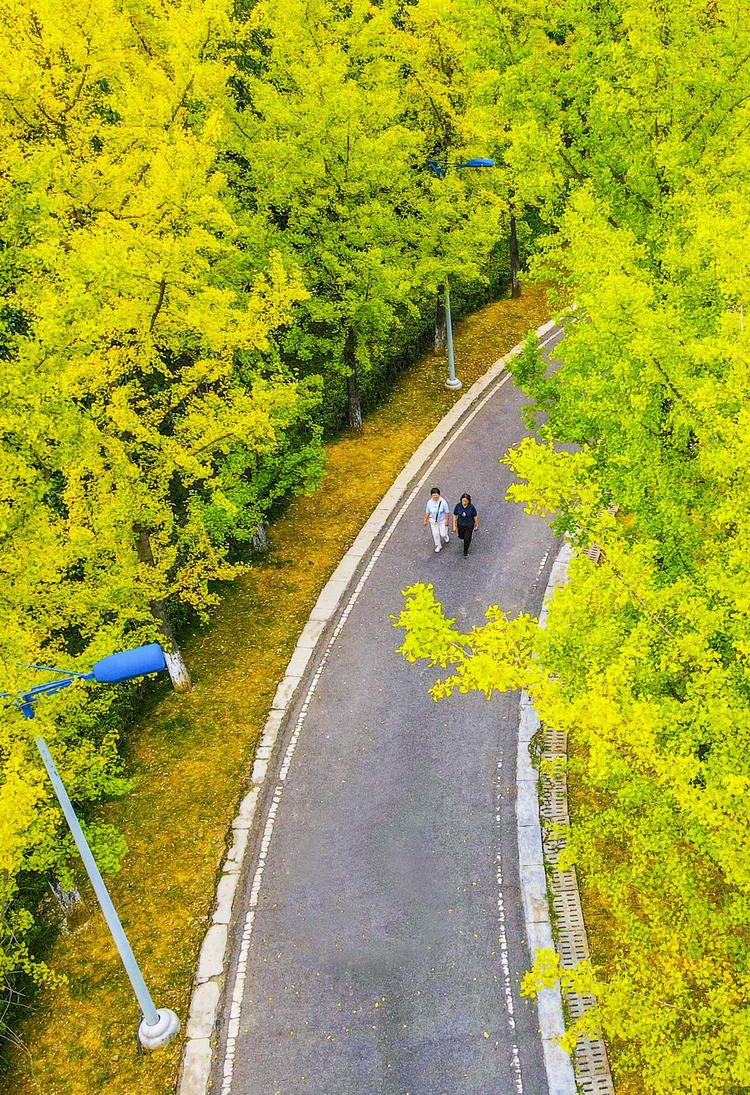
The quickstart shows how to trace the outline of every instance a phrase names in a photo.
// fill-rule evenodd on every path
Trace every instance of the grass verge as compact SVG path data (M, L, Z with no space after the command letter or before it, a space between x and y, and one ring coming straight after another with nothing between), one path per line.
M125 833L130 851L119 874L110 880L112 894L157 1006L170 1006L185 1020L198 951L205 931L228 833L275 688L318 593L372 510L414 450L458 397L444 388L445 359L429 353L401 375L388 398L366 419L363 436L344 435L327 446L327 466L322 484L312 496L294 499L269 529L273 551L230 587L207 628L195 633L183 647L196 686L188 695L160 694L146 704L147 710L131 725L123 743L127 766L136 786L126 800L108 806L103 813ZM19 1032L23 1045L13 1050L0 1090L7 1095L166 1095L176 1087L182 1040L139 1061L135 1047L137 1008L102 918L85 886L90 916L73 933L57 938L48 961L68 978L67 985L44 994ZM529 287L520 300L504 300L487 305L456 327L455 340L458 373L467 388L497 359L549 316L545 290Z

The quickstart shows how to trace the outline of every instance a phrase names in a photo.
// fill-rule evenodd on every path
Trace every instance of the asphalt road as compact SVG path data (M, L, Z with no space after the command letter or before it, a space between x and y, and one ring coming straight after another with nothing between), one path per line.
M510 612L538 612L557 545L546 524L503 499L511 475L498 459L525 434L518 410L527 398L508 381L500 386L443 457L386 544L332 648L315 688L274 816L251 939L231 1089L237 1095L548 1095L534 1007L519 996L518 983L528 963L518 875L515 817L515 764L518 694L491 699L468 694L435 703L426 692L437 674L422 664L408 664L395 652L401 636L389 616L402 606L401 591L415 581L431 581L447 613L465 627L482 622L486 606L497 603ZM452 505L468 489L479 512L480 527L466 560L456 537L437 555L421 517L433 481ZM235 909L239 910L229 984L233 984L237 947L261 838ZM213 1090L222 1091L223 1043L221 1036ZM263 823L278 781L271 776ZM305 693L304 688L288 723L294 727ZM335 523L322 519L326 536L335 533Z

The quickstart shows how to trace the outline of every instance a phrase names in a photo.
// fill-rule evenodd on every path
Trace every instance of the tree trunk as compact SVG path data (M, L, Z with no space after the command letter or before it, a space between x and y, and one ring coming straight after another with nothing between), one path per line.
M516 299L521 296L521 286L519 278L520 267L515 214L510 217L510 235L509 240L511 275L511 298Z
M253 535L251 543L253 550L259 553L265 553L270 547L267 533L263 524L259 524L254 535Z
M447 340L447 322L445 304L445 284L438 285L436 307L436 313L434 331L434 351L437 353L444 353L446 348Z
M64 889L53 869L46 872L46 879L51 891L57 902L64 916L67 918L75 911L82 901L80 894L75 884L68 890Z
M188 670L178 646L175 641L172 630L167 618L163 602L151 602L152 611L158 623L160 632L166 642L162 644L166 665L175 692L186 692L192 688L192 682Z
M357 432L362 432L363 427L362 423L361 400L357 376L354 332L350 329L348 330L344 350L344 364L348 370L347 381L348 421L349 428Z
M152 613L157 623L162 640L161 645L164 652L165 662L175 692L184 692L191 689L192 683L186 666L176 642L163 601L154 599L149 602ZM138 559L146 565L153 567L154 563L149 534L145 527L135 526Z

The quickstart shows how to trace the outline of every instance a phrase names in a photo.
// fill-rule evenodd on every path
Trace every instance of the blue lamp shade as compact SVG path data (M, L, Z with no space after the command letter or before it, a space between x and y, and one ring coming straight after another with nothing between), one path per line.
M489 158L473 158L457 166L464 167L494 167L494 160Z
M137 648L113 654L102 659L95 663L92 670L95 680L100 683L114 683L163 670L166 664L163 651L158 643L152 643Z

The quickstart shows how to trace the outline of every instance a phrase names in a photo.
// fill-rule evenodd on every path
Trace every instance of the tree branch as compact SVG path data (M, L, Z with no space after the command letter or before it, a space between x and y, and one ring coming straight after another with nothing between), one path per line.
M669 638L676 641L676 637L655 614L651 612L649 608L623 577L608 560L605 552L600 549L601 553L601 559L605 561L610 570L615 577L620 580L631 595L641 606L651 620L659 626Z
M159 297L149 325L149 332L153 334L154 327L165 297L166 287L165 277L163 275L159 287Z
M216 445L223 441L237 436L235 430L213 439L200 447L191 451L190 456L195 457L201 453L215 445Z

